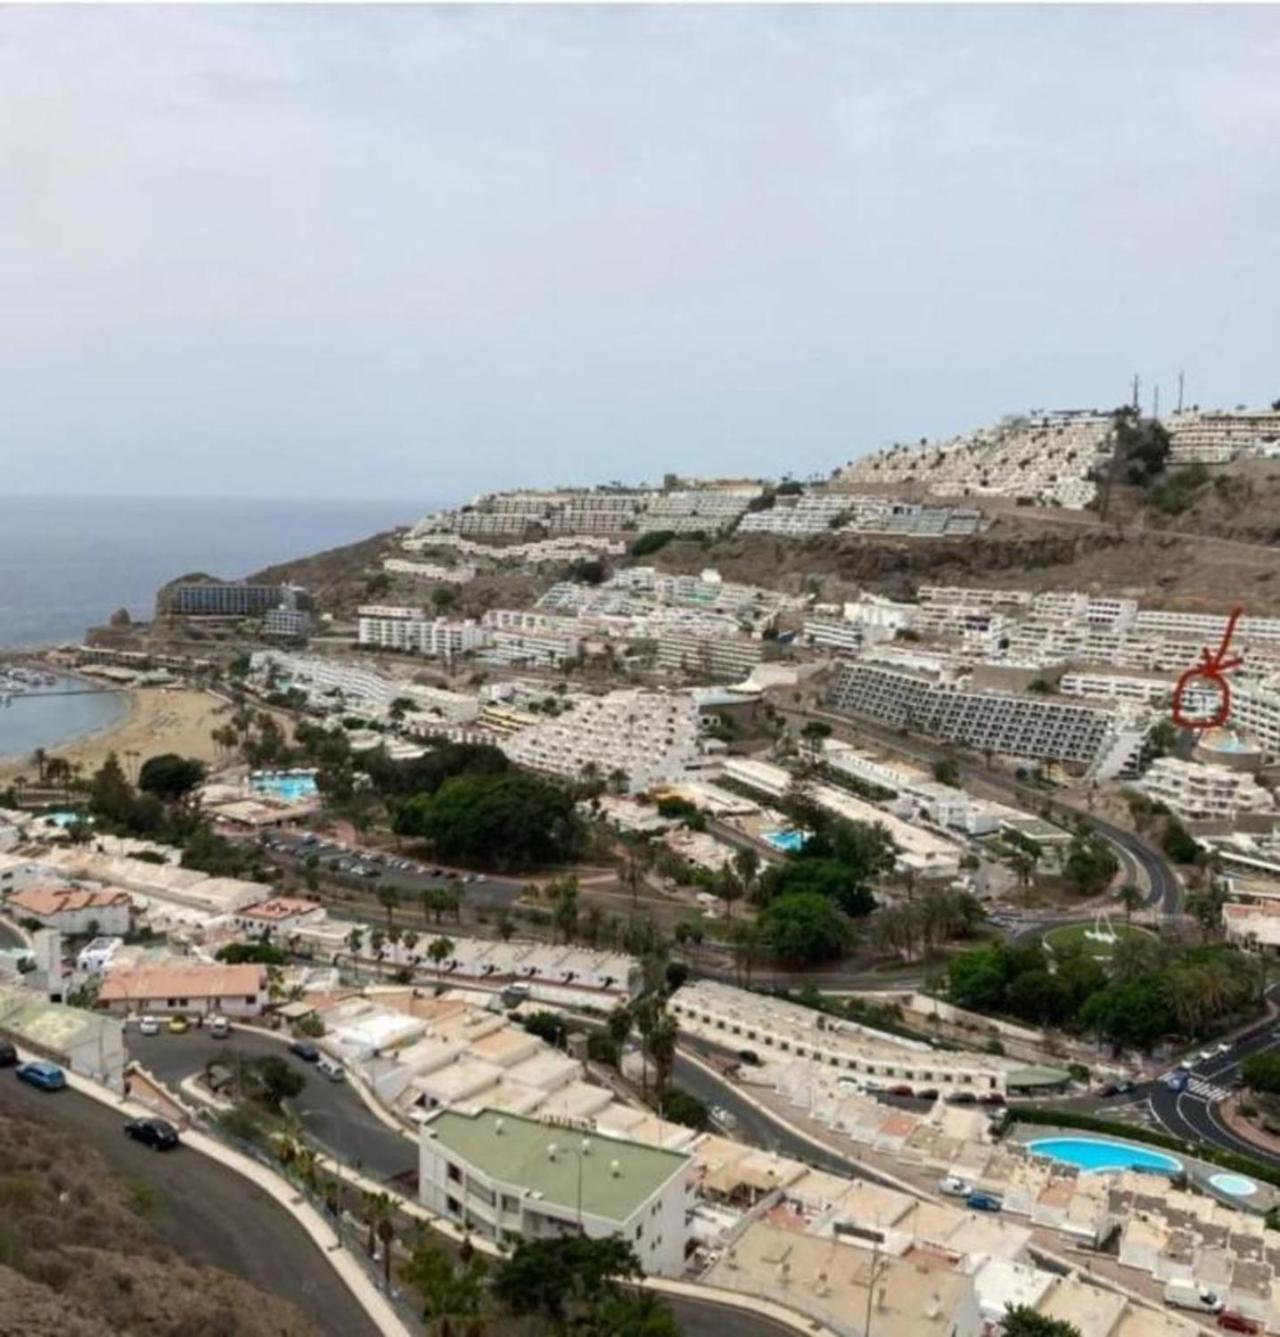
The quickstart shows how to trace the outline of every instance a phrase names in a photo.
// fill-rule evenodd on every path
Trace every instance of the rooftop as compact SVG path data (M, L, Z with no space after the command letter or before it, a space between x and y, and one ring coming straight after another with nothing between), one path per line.
M626 1221L636 1209L691 1162L687 1155L595 1134L584 1138L580 1131L486 1108L472 1115L446 1110L424 1126L424 1134L488 1177L539 1194L544 1201L572 1211L577 1206L578 1157L565 1151L589 1147L582 1161L582 1210L591 1215L620 1223ZM561 1149L553 1160L552 1148Z

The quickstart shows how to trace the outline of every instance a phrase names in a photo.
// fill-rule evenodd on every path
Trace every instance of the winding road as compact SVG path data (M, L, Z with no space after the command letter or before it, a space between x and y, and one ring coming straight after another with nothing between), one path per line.
M0 1072L0 1109L20 1113L96 1149L114 1172L150 1184L157 1195L153 1223L166 1242L192 1263L216 1266L239 1276L264 1291L291 1301L325 1337L377 1337L378 1330L311 1239L283 1208L238 1174L194 1151L185 1148L159 1155L122 1136L124 1117L95 1100L68 1089L54 1095L47 1094Z

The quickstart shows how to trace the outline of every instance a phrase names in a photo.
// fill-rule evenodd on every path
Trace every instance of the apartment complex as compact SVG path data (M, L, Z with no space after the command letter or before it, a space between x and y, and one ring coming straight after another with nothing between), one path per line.
M683 985L671 998L670 1007L683 1030L732 1049L750 1048L768 1060L784 1061L806 1057L848 1078L852 1085L865 1090L904 1084L923 1090L1005 1093L1010 1064L1002 1060L966 1051L944 1051L775 998L756 994L714 981L702 980Z
M701 758L698 706L689 693L635 690L616 690L600 697L576 696L565 700L566 710L557 717L545 719L497 743L513 761L535 770L576 780L592 774L603 780L613 777L617 786L631 792L642 791L661 781L681 779Z
M1170 463L1182 465L1197 463L1209 465L1227 464L1241 454L1268 454L1280 449L1280 410L1203 411L1194 409L1165 418L1162 422L1170 436Z
M1133 766L1145 731L1115 720L1111 712L1057 699L966 690L919 675L863 663L844 665L828 699L833 708L868 717L896 727L908 727L976 749L1007 755L1097 767L1105 762L1113 775Z
M1232 821L1242 814L1254 812L1276 813L1273 796L1249 772L1219 765L1162 757L1153 762L1141 780L1141 787L1150 798L1162 803L1181 819L1192 821Z
M703 635L694 630L671 629L661 633L656 641L658 667L668 671L727 680L739 680L749 676L763 658L763 643L743 636Z
M839 525L849 508L849 498L832 493L808 493L792 497L779 497L771 508L746 514L738 524L738 533L765 533L784 536L809 536L828 532Z
M419 1184L422 1203L430 1210L487 1239L499 1242L563 1238L581 1233L592 1239L620 1236L629 1242L645 1273L678 1277L684 1271L692 1188L689 1155L591 1131L578 1121L545 1121L490 1109L469 1114L447 1109L422 1125Z
M423 609L386 605L365 605L358 608L358 644L450 660L476 651L492 643L488 629L472 621L456 621L430 616Z
M284 584L251 584L240 582L209 581L180 583L170 588L167 595L169 610L178 615L192 617L244 617L259 616L278 608L304 608L308 606L307 592L303 588Z
M910 447L899 444L851 463L836 476L835 485L882 484L916 484L936 497L1002 497L1073 509L1084 508L1097 493L1089 475L1111 458L1113 417L1090 410L1071 410L1008 418L994 428L984 429L943 442Z
M265 636L283 639L304 640L309 636L311 629L311 613L306 608L281 606L269 610L264 617L263 632Z

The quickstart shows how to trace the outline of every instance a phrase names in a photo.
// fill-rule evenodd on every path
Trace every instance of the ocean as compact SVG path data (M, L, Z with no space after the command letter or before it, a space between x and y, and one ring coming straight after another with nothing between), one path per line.
M361 539L394 526L412 523L437 505L430 502L158 499L0 496L0 648L23 648L80 641L87 627L103 623L122 606L138 619L150 618L157 588L179 575L199 571L232 580L270 565ZM21 700L0 709L0 757L29 753L35 746L52 746L109 723L124 707L120 696L99 695Z
M225 579L241 578L266 566L364 538L395 525L412 523L435 506L431 502L154 499L8 496L0 498L0 648L28 647L80 640L87 626L105 623L112 612L124 606L137 618L150 618L157 588L179 575L199 571Z

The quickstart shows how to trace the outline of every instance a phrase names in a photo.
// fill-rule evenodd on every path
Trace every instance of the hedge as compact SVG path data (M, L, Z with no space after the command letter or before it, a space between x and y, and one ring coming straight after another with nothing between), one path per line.
M1040 1126L1058 1127L1093 1132L1130 1141L1144 1143L1181 1153L1188 1156L1256 1179L1280 1189L1280 1170L1248 1156L1197 1142L1189 1142L1168 1134L1144 1129L1136 1129L1129 1125L1088 1115L1059 1111L1009 1106L1006 1127L1018 1122Z

